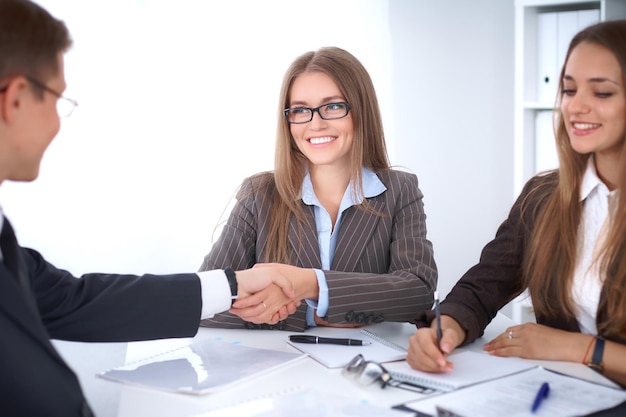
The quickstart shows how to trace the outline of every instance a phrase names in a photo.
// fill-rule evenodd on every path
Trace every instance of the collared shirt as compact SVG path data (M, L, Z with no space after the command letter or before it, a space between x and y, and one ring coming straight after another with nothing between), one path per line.
M202 300L201 319L210 318L219 313L226 311L231 307L232 299L229 283L223 270L219 269L218 270L206 271L195 273L199 278L201 286L201 296ZM2 207L0 205L0 234L4 225L4 215ZM0 249L0 262L4 262L4 257Z
M572 288L572 295L577 311L577 319L582 333L597 334L596 317L601 290L605 277L599 270L599 261L598 256L603 244L610 226L611 219L610 212L617 190L610 191L597 174L593 156L589 160L582 180L580 200L583 204L582 215L577 234L577 259Z
M364 167L362 171L362 184L363 196L354 196L354 185L351 181L344 193L342 200L339 207L338 214L334 228L330 216L326 210L319 201L314 191L310 176L308 172L303 180L301 195L303 202L308 205L314 206L314 211L321 261L323 270L315 269L319 287L318 301L307 299L306 301L309 307L307 311L307 322L309 326L315 326L314 313L316 308L318 317L323 317L327 314L329 305L328 287L323 269L330 270L340 229L343 212L350 207L363 203L363 198L371 198L379 195L386 191L386 187L374 172Z

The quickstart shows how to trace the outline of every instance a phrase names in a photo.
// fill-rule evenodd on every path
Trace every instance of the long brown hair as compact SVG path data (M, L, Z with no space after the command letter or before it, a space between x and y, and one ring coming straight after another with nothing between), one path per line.
M362 196L361 181L361 168L366 167L377 173L390 167L385 142L381 116L373 82L363 65L351 53L336 47L325 47L318 50L305 53L297 58L288 69L283 79L278 106L278 123L276 145L274 179L278 195L274 198L270 223L270 240L267 245L267 261L287 263L291 261L287 250L289 221L294 215L300 226L305 218L300 201L300 191L307 167L307 159L296 146L283 113L285 108L289 107L291 87L295 79L300 75L307 72L321 72L332 78L351 107L351 114L354 126L354 138L350 156L351 164L351 177L354 184L356 193Z
M543 195L545 202L537 218L524 268L528 286L536 314L540 316L555 318L562 307L570 318L575 317L575 311L571 297L572 282L577 256L577 234L582 212L582 204L579 200L581 184L589 156L576 153L571 146L560 109L555 115L556 141L559 163L557 185L549 191L544 187L533 191ZM598 325L599 334L626 339L626 191L626 138L624 138L619 163L619 177L616 184L618 199L616 210L612 215L611 228L599 257L601 274L605 277L604 291L599 311L606 311ZM622 83L626 88L626 19L599 23L582 30L571 41L561 73L559 92L557 102L561 100L563 93L563 79L566 65L573 49L582 42L597 44L610 50L617 59L622 70ZM556 293L556 299L549 298Z

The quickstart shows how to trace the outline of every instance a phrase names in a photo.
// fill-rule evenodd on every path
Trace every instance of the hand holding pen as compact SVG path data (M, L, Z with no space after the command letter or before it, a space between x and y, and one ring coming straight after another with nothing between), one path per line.
M413 335L409 338L409 346L407 356L407 362L411 367L422 371L439 373L442 372L449 372L453 370L453 364L447 360L447 356L458 346L464 341L466 335L465 332L454 318L439 311L439 300L438 292L435 296L435 301L433 309L434 315L430 328L421 328Z

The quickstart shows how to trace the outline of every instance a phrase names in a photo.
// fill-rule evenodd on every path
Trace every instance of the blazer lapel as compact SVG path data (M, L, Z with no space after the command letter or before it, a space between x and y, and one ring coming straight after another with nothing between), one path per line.
M343 256L339 261L337 257L333 257L332 269L340 271L355 271L362 254L369 241L374 235L381 216L376 213L385 213L385 202L374 198L367 201L375 213L365 211L352 206L343 213L335 253L349 253L349 256Z
M295 218L291 216L288 239L292 250L296 257L295 262L298 267L307 268L321 268L321 258L319 250L319 245L317 235L317 228L315 223L313 206L304 205L303 209L305 218L303 227L299 227Z

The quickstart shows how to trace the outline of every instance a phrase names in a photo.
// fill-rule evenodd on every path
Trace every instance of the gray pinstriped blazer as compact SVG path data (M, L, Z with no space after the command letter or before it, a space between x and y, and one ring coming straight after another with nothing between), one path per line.
M418 311L431 308L437 281L437 271L431 242L426 238L426 217L417 178L414 174L393 170L387 170L377 174L388 190L367 201L378 214L353 207L344 212L331 269L325 273L329 289L329 310L325 319L332 323L360 322L366 324L372 319L402 322L414 320ZM229 266L236 270L247 269L259 262L267 262L265 248L268 238L268 226L272 200L277 194L272 173L262 173L246 179L237 195L237 201L219 238L201 265L200 271L222 268ZM299 234L297 223L292 219L289 232L290 248L296 267L322 269L313 208L302 203L306 216L306 223ZM229 313L223 313L202 321L203 326L215 327L242 328L244 323L240 318ZM306 303L302 303L298 311L287 319L285 330L300 331L306 329Z

